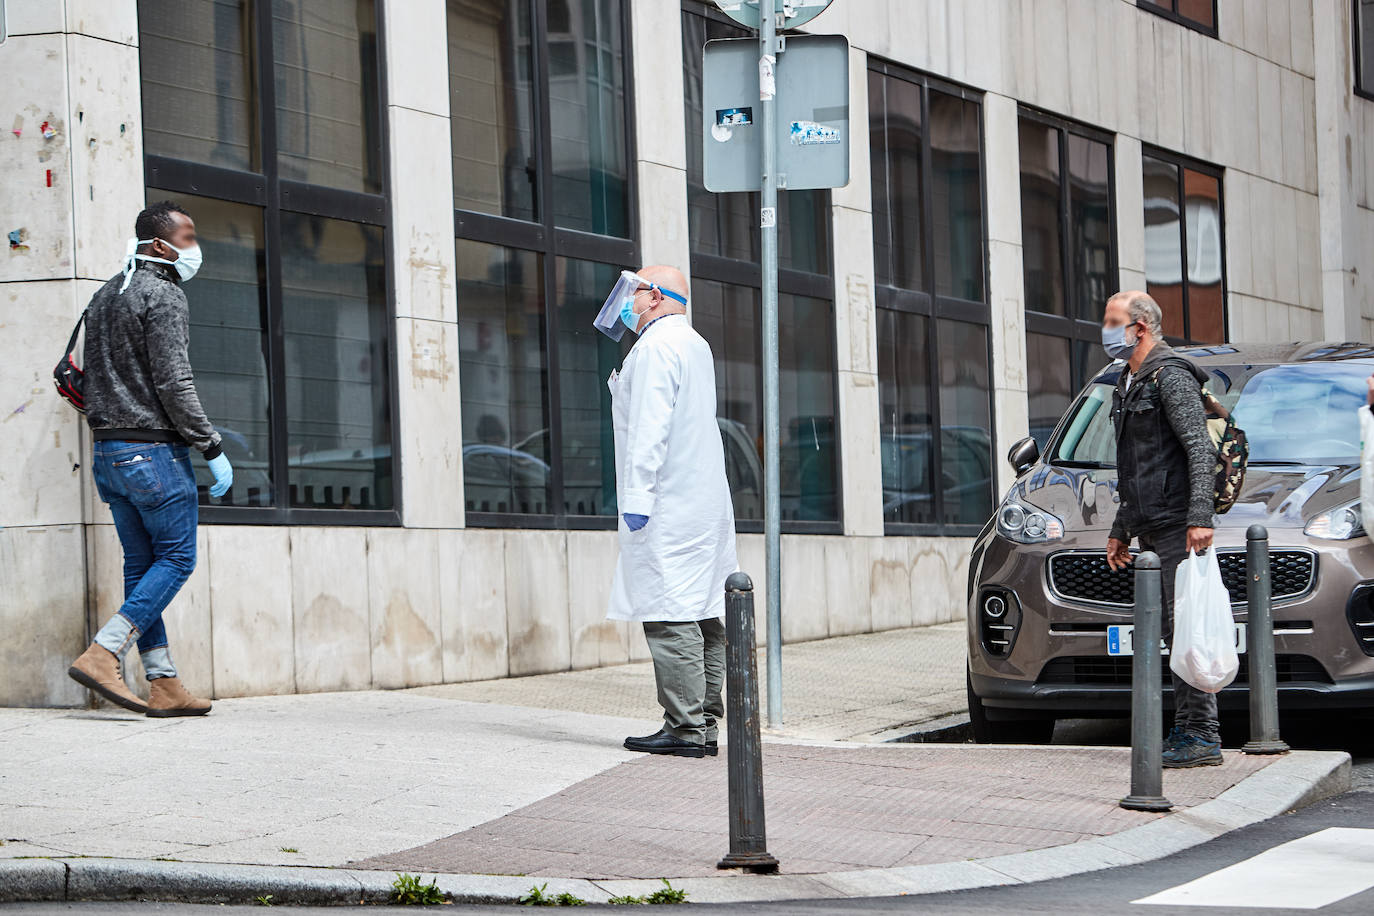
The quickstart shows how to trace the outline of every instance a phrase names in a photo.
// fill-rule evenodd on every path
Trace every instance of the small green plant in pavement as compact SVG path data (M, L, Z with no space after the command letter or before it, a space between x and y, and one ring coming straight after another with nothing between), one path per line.
M547 883L537 886L532 886L530 892L520 899L519 903L524 906L586 906L586 901L568 892L551 895L546 892Z
M284 853L295 854L299 852L298 848L292 847L280 847L280 851Z
M260 906L269 907L273 906L272 900L274 899L273 895L267 894L269 895L262 895L255 897L255 903Z
M648 905L681 904L686 902L687 892L673 887L667 879L662 879L664 887L648 895L642 896L632 896L613 897L607 902L611 905Z
M392 902L403 905L438 905L446 902L445 896L434 882L424 884L420 876L398 873L393 885Z

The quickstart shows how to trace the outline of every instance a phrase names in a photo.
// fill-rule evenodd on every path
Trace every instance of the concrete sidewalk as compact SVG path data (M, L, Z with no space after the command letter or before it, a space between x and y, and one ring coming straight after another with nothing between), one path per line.
M1273 760L1228 754L1225 767L1167 775L1165 789L1183 809L1165 817L1122 812L1114 803L1128 789L1128 752L1118 749L890 745L772 736L765 766L771 850L783 860L783 875L715 877L714 863L727 849L725 759L648 758L623 751L621 739L655 728L651 673L644 666L411 691L325 694L220 701L206 719L156 720L118 711L2 710L0 718L0 899L167 899L248 902L270 892L279 903L384 900L395 870L441 872L440 886L460 900L512 901L537 881L596 902L614 893L642 893L659 876L679 879L697 901L923 892L1068 874L1164 855L1343 788L1349 772L1346 754L1306 753ZM856 730L869 738L884 725L949 712L963 664L948 627L794 647L788 652L788 729L823 735ZM635 718L591 714L597 704ZM945 683L930 673L944 663Z
M861 741L882 740L889 732L966 710L965 678L966 627L960 622L784 645L783 654L784 727L767 733L778 737ZM656 703L652 667L648 662L548 675L419 688L414 693L441 698L636 718L652 723L662 715ZM758 667L762 708L766 709L767 697L764 652L758 652Z

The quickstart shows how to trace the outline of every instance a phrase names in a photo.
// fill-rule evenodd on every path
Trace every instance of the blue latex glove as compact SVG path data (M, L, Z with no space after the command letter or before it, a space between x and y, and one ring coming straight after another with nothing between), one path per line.
M628 528L632 531L637 531L643 528L649 520L649 516L643 515L626 513L622 516Z
M231 464L227 457L222 453L207 462L216 482L210 488L209 492L211 496L217 498L223 496L233 483L233 473Z

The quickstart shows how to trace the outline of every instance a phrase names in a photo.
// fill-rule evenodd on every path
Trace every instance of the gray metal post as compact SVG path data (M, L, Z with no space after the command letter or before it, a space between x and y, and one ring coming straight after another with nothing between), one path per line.
M777 871L778 861L767 852L762 773L761 746L755 653L753 585L748 575L737 571L726 580L727 753L730 838L730 853L718 863L718 868L741 868L757 872Z
M776 223L778 182L777 170L775 80L766 88L763 74L765 57L775 72L777 52L775 0L760 0L760 90L762 162L761 195L762 307L764 430L764 473L766 589L768 722L771 728L782 726L780 531L780 435L778 357L779 349L777 235Z
M1143 552L1135 559L1135 583L1133 644L1131 792L1118 803L1123 808L1148 811L1168 811L1173 804L1162 795L1162 671L1160 646L1162 629L1162 605L1160 559L1154 552Z
M1248 754L1283 754L1290 748L1279 736L1269 554L1267 531L1264 526L1255 523L1247 531L1247 646L1249 678L1250 741L1241 749Z

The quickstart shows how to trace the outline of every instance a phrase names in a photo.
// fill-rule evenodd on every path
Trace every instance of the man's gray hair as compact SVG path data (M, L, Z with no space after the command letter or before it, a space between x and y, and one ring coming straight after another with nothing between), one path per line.
M1132 322L1142 322L1150 333L1152 338L1158 341L1163 339L1162 324L1162 309L1148 294L1137 292L1135 293L1119 293L1110 298L1109 302L1126 299L1129 316Z

